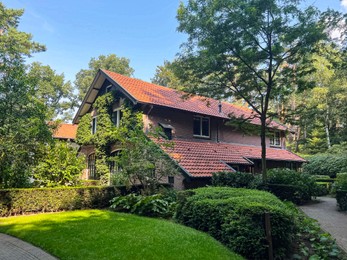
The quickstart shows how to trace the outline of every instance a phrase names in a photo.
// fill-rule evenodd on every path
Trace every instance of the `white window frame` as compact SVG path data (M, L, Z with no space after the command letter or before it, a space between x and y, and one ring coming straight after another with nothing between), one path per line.
M271 138L270 136L270 146L277 147L281 147L281 132L279 131L274 131L272 134Z
M193 116L193 135L194 137L205 138L210 138L211 134L211 130L210 123L211 125L210 118L211 117L202 116L198 115L194 115L196 116ZM195 118L199 118L200 122L200 134L198 135L194 134L194 120ZM203 130L202 132L202 125L203 119L208 119L208 134L207 136L202 134Z
M92 118L91 129L91 133L94 134L96 133L97 129L97 116L95 116Z
M115 126L118 127L119 127L121 118L120 114L121 116L121 110L122 110L120 106L119 108L117 108L113 109L113 113L116 113L117 121ZM113 115L112 116L113 118Z

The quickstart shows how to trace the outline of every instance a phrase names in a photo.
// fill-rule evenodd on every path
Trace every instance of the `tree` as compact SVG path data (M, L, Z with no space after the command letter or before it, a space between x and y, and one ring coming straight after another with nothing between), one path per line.
M179 8L177 17L179 22L178 31L188 33L188 41L182 47L175 72L186 82L193 82L194 85L188 83L188 92L204 94L218 98L227 98L231 96L243 99L254 111L261 122L261 129L260 133L262 152L262 168L263 180L266 181L266 133L269 120L269 102L285 88L289 88L295 84L302 88L307 85L301 80L303 74L308 73L310 68L310 62L301 62L298 68L298 61L306 59L308 53L312 52L316 43L325 36L323 31L324 26L319 23L319 11L311 6L305 9L300 9L300 1L296 0L283 1L279 0L190 0L186 6L182 3Z
M28 76L32 78L35 83L35 87L34 89L36 96L40 101L44 103L47 108L47 119L50 120L56 119L58 117L67 120L72 118L72 109L73 103L74 98L72 86L69 80L65 83L64 74L57 74L51 67L47 65L43 65L38 62L33 62L29 67L29 71Z
M32 41L32 35L17 30L19 20L24 10L7 9L1 2L0 4L0 112L0 188L17 187L22 187L28 185L31 167L36 164L42 153L44 143L51 141L51 134L45 121L45 107L43 103L36 99L32 80L26 73L25 58L29 56L34 52L43 51L44 46Z
M97 58L92 58L88 64L89 68L80 70L76 75L76 79L74 83L78 91L78 103L80 103L83 99L97 72L100 69L104 69L119 73L126 76L132 76L134 69L130 67L130 60L123 57L119 57L114 54L106 55L101 55Z
M172 64L175 62L170 62L165 60L163 65L159 66L157 66L156 71L154 76L151 80L152 83L171 88L176 89L182 89L181 83L179 79L175 74L174 69L173 71Z
M77 184L80 176L85 166L85 159L83 156L79 156L77 148L72 147L69 143L60 141L56 141L50 145L45 146L45 150L43 158L33 170L34 174L33 175L36 185L40 187L43 186L47 187L62 186L72 186Z

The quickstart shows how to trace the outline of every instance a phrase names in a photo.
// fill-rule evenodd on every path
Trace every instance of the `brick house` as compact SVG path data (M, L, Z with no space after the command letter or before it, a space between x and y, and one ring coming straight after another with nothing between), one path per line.
M92 113L92 132L97 131L97 116L92 110L92 105L98 96L115 90L117 99L113 107L113 122L117 125L121 116L120 105L125 98L137 109L143 112L144 132L148 131L151 125L162 127L165 134L174 144L173 148L164 148L165 152L177 163L181 170L182 175L169 178L168 182L173 184L175 188L180 189L202 186L209 183L213 172L222 171L244 171L258 173L261 169L261 156L260 137L256 135L247 135L228 123L231 117L242 119L248 118L251 125L260 126L260 119L255 117L252 110L226 102L198 96L182 99L182 92L118 74L105 70L99 70L72 122L77 125L81 117L87 113ZM285 144L287 128L273 121L268 124L270 134L267 138L267 168L283 167L298 169L306 160L286 150ZM93 146L85 146L80 149L87 156L88 174L89 178L93 178L95 170L95 159Z

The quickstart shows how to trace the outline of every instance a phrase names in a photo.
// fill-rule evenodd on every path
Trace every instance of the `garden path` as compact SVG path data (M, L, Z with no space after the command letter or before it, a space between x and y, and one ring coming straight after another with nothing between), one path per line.
M0 260L58 260L41 249L34 246L28 243L14 237L4 234L0 233Z
M325 197L318 197L314 202L301 206L300 207L306 215L318 221L322 229L323 229L329 233L335 238L338 245L347 253L347 213L345 212L338 211L338 207L337 207L335 198Z

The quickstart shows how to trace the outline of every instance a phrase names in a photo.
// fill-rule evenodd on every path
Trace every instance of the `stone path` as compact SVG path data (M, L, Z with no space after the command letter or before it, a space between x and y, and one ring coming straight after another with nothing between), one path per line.
M41 249L34 246L28 243L14 237L4 234L0 233L0 260L39 260L37 259L44 260L56 260L58 259L50 255Z
M338 207L336 205L336 199L327 197L317 197L317 203L313 203L305 205L300 207L304 212L307 215L312 218L317 220L322 228L329 233L335 238L338 245L347 253L347 213L338 211Z

